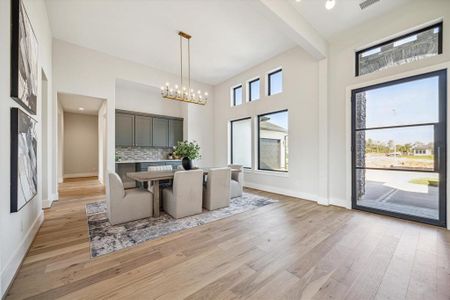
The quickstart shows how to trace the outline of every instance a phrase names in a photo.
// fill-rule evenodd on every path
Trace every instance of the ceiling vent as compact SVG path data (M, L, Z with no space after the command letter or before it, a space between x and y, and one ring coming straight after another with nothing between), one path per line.
M361 9L362 10L363 10L372 5L380 1L381 0L366 0L362 2L359 5Z

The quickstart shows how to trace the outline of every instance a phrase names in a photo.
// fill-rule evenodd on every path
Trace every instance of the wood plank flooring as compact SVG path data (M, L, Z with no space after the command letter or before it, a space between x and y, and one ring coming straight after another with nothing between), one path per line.
M320 206L312 202L254 190L247 191L280 200L279 203L191 229L97 258L90 258L88 230L84 204L104 199L104 189L94 178L80 180L71 180L60 185L60 200L45 212L45 220L7 296L8 299L204 299L418 299L450 299L450 232L440 228L341 208Z

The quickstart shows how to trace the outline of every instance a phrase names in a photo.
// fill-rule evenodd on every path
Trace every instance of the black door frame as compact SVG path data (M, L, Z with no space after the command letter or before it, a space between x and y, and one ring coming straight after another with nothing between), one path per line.
M351 95L351 139L352 187L352 208L360 210L399 218L409 220L445 227L447 223L447 165L447 73L447 69L435 71L386 82L352 90ZM357 132L355 119L356 115L356 102L355 98L357 93L370 90L431 77L439 77L439 121L435 128L435 143L434 147L435 159L435 172L439 173L439 219L437 220L378 209L358 205L356 195L356 168L356 141L355 137ZM406 127L401 126L382 127L386 128ZM386 169L380 168L380 170L388 170L395 171L395 169ZM424 125L426 124L417 124L417 126ZM364 168L367 169L375 169L373 168ZM408 170L400 170L403 171L410 171Z

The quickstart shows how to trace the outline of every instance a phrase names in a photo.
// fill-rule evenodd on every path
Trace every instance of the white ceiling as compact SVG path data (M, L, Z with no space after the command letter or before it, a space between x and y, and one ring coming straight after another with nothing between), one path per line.
M254 4L260 0L47 0L47 8L54 37L85 47L179 75L179 39L177 34L179 29L193 35L191 42L191 71L193 79L210 84L217 84L296 45L267 15L256 9ZM363 11L358 7L361 0L336 0L336 6L331 10L326 10L324 6L326 0L271 0L275 1L287 1L324 37L330 39L333 35L381 15L411 0L381 0Z
M99 98L78 95L63 93L58 93L58 100L62 107L64 112L78 113L83 114L97 115L100 108L104 100ZM79 109L81 107L85 109L81 111Z
M294 0L289 0L291 3L310 24L324 37L328 39L332 37L333 35L343 31L388 12L395 8L412 1L413 0L381 0L363 10L360 9L359 4L364 0L335 0L336 4L334 8L330 10L325 9L325 4L326 0L302 0L298 2Z
M47 0L47 8L54 37L63 40L125 59L177 74L179 74L179 39L177 34L179 29L193 35L191 42L191 68L192 78L208 84L217 84L271 57L294 47L295 43L273 26L264 16L252 9L251 0L88 0Z

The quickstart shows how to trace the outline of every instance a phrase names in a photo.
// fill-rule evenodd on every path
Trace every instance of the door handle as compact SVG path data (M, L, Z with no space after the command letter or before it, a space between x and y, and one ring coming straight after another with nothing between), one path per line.
M437 169L436 171L440 171L441 154L440 155L441 151L440 152L441 148L440 146L437 146L436 152L437 150L436 156L437 166L436 170Z

